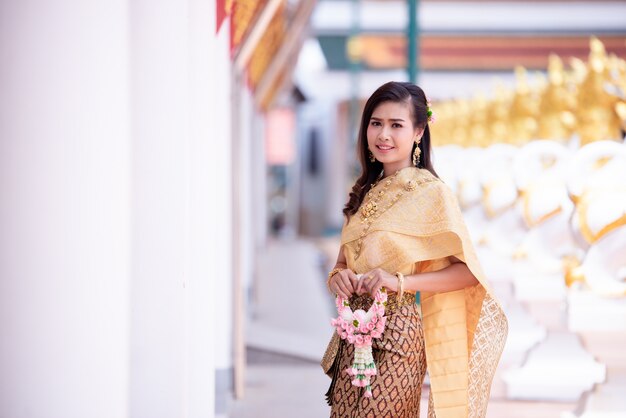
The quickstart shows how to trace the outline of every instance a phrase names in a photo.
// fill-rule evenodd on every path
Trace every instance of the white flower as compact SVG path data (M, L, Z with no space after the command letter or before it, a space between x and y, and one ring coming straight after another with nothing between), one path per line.
M352 310L348 307L347 307L341 312L341 316L346 322L351 323L353 319L353 314Z

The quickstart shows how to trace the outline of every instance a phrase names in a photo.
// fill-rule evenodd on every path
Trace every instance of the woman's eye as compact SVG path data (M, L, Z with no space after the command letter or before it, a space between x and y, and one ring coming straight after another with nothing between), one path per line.
M371 125L374 126L380 126L380 122L376 121L371 121Z
M394 123L392 126L396 128L401 128L402 126L402 125L398 123Z

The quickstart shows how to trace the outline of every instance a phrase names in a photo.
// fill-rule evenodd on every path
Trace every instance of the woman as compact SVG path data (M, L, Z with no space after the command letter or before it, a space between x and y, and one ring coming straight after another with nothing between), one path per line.
M368 100L363 111L358 141L358 152L363 172L354 185L344 211L346 221L342 230L341 245L335 268L329 273L328 287L331 292L350 299L353 309L369 306L375 293L384 286L389 293L386 311L386 328L381 338L374 340L373 349L378 372L372 381L372 398L362 396L363 389L352 385L350 376L344 371L351 365L354 347L334 334L321 365L333 380L327 395L333 417L419 417L422 380L428 368L430 379L429 417L484 417L491 383L505 341L507 330L506 318L485 282L455 198L449 188L438 179L431 162L429 124L432 114L422 88L409 83L391 82L380 87ZM421 309L415 302L415 292L421 294Z

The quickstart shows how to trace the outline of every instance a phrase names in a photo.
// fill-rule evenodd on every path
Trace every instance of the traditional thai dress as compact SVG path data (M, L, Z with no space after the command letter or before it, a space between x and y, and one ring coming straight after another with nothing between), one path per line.
M386 311L387 324L381 339L374 340L373 351L379 374L372 378L372 398L362 397L363 388L351 386L351 377L343 371L352 363L353 347L334 334L322 361L323 370L333 379L326 399L331 403L331 417L358 417L395 418L419 416L422 383L427 369L430 377L429 417L444 418L484 417L493 376L505 342L508 328L505 316L488 285L481 270L456 199L451 190L427 170L408 167L376 184L367 195L360 209L342 229L341 250L347 259L347 267L359 275L378 267L390 273L400 272L406 275L443 269L452 263L450 257L456 257L466 264L480 283L461 290L437 293L421 292L421 312L412 294L404 294L403 303L398 303L395 292L390 294ZM354 296L350 306L368 305L372 301L368 296Z

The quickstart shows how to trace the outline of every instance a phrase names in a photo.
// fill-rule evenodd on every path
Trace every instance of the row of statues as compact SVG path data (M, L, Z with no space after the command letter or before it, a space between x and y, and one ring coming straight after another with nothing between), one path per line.
M546 75L540 72L532 83L525 68L519 67L515 68L516 86L514 91L507 90L503 84L497 85L491 99L481 94L471 99L459 99L435 103L434 108L438 122L431 127L437 145L456 144L464 147L475 146L486 147L497 142L520 146L536 139L547 139L565 142L577 137L580 145L602 140L622 140L626 129L626 60L607 53L602 42L595 37L590 40L589 60L585 62L576 58L570 59L570 68L565 68L562 59L555 55L550 56Z

